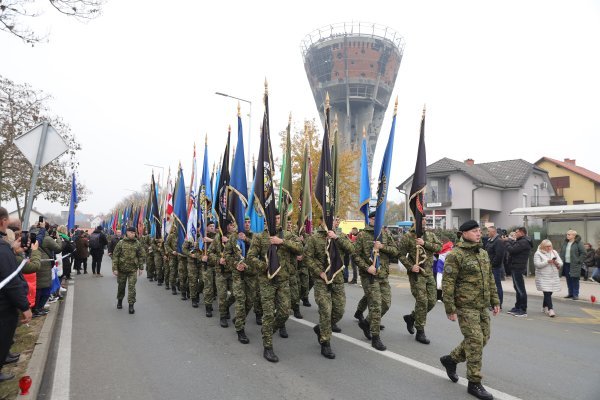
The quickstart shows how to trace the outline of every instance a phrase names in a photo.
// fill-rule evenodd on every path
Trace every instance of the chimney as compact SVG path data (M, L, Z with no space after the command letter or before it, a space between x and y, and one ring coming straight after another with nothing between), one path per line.
M564 161L567 164L574 166L576 166L576 160L574 159L565 158Z
M473 166L475 163L473 159L470 158L466 160L465 159L464 163L470 166Z

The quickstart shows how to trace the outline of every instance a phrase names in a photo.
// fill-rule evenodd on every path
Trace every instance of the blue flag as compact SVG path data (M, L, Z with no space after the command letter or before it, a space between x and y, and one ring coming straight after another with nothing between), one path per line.
M210 174L208 162L207 145L207 139L205 139L205 144L204 155L198 198L198 225L201 237L198 242L199 249L204 250L205 246L203 239L207 234L206 229L210 213L211 213L213 199L210 178Z
M244 232L245 211L248 204L247 183L245 167L244 145L243 138L243 132L241 118L238 111L238 134L237 145L233 165L231 172L231 178L229 183L230 197L228 204L230 214L237 224L238 232ZM238 239L243 256L245 256L245 247L244 242Z
M175 196L174 211L173 210L174 221L178 230L178 235L177 250L181 255L182 251L182 246L186 236L187 220L187 200L185 190L185 186L182 168L180 166L178 176L177 191Z
M264 217L257 210L254 200L254 190L250 190L249 205L246 215L250 218L251 225L250 230L254 233L262 233L264 230ZM254 188L254 181L256 172L255 170L255 166L253 166L253 177L254 175L253 181L251 187Z
M369 208L370 196L371 198L370 183L368 165L366 138L363 131L363 136L361 150L361 164L360 187L360 192L359 205L360 211L364 214L365 220L365 225L369 225L369 220L368 216L370 212Z
M67 227L70 232L75 226L75 210L78 202L78 198L77 194L75 174L73 172L72 179L71 196Z

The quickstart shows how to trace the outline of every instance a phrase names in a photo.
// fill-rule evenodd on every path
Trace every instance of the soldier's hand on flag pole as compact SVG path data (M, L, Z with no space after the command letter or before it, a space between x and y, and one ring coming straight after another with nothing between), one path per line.
M424 242L425 243L423 239L421 238L416 238L416 241L417 245L424 246Z
M238 239L246 241L244 240L246 240L246 236L244 232L239 232L238 235Z
M220 266L221 265L225 265L226 263L226 262L225 258L221 257L219 261Z
M303 259L303 255L299 255L295 258L297 258L297 261L302 261Z
M224 244L228 242L229 238L226 236L222 236L222 243Z
M324 280L326 283L327 281L327 276L325 272L321 272L319 276L320 276L320 278Z
M374 244L374 249L377 250L382 249L384 247L382 243L379 241L375 241Z
M412 269L411 267L411 272L417 273L420 272L421 268L419 265L413 265Z
M244 263L241 263L237 264L236 268L238 271L242 272L246 269L246 265Z
M283 243L283 239L282 239L277 236L270 236L270 243L273 245L278 245Z
M374 264L370 266L369 267L367 270L368 273L372 275L376 275L377 271L376 267Z
M455 313L451 314L449 314L448 313L447 318L452 321L456 321L457 319L457 314Z
M208 257L207 255L203 255L201 259L203 262L207 262L208 258Z
M330 239L334 239L334 240L338 238L338 237L334 231L331 230L327 232L327 237Z

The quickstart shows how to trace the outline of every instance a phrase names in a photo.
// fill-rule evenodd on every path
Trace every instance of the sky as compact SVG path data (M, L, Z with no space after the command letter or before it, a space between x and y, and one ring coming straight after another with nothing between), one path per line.
M268 79L271 129L274 150L279 148L276 133L284 129L291 111L295 128L302 128L304 119L319 118L305 72L300 47L303 38L316 29L333 23L357 21L372 22L388 26L403 36L406 44L392 99L381 130L373 164L373 175L377 175L391 126L393 99L398 96L399 103L390 187L396 187L414 172L420 119L424 103L427 107L426 140L428 165L444 157L461 161L471 158L477 163L523 158L532 163L543 157L576 159L578 165L600 173L598 150L600 130L600 51L600 1L433 1L356 1L250 2L246 1L208 2L137 0L107 1L99 18L83 24L48 10L31 24L49 33L49 41L32 47L7 34L0 32L0 75L52 95L51 110L69 124L82 147L77 177L92 193L78 205L78 211L95 214L108 212L117 202L150 181L151 170L158 174L181 163L187 181L190 175L193 147L196 142L200 170L205 134L208 138L210 166L224 150L228 124L236 131L237 101L214 94L223 92L252 102L250 124L248 103L241 102L245 135L251 135L250 153L257 155L263 111L264 79ZM33 207L54 214L69 208L39 200ZM399 201L404 196L391 189L387 200Z

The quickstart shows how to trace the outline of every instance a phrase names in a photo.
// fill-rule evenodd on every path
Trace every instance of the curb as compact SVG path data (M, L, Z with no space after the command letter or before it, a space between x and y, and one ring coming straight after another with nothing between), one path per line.
M47 359L52 341L54 329L58 315L59 306L59 302L56 302L50 305L50 311L45 320L39 336L37 340L25 374L31 377L32 383L28 395L23 396L19 395L19 399L37 399L41 385Z

